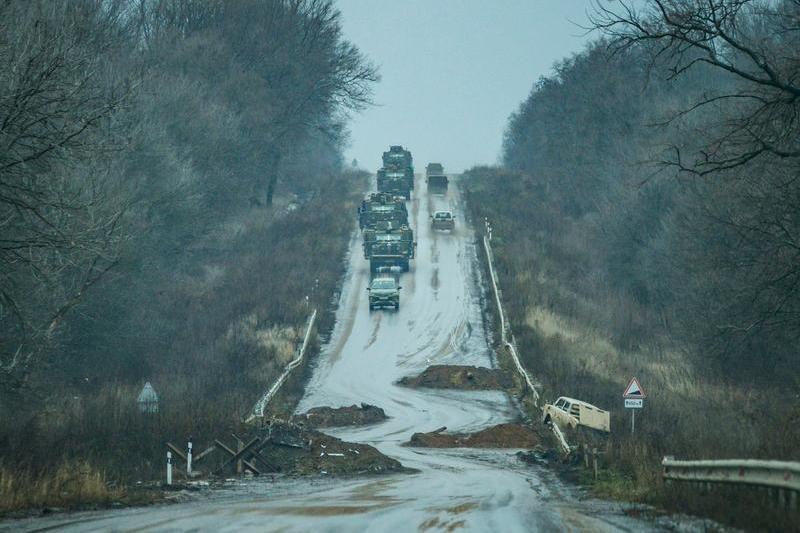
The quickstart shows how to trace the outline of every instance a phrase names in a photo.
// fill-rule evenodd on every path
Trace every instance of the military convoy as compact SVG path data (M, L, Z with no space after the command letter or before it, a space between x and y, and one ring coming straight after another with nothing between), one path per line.
M415 258L416 244L413 230L409 227L408 211L405 202L411 199L411 192L414 188L414 172L411 152L398 145L393 145L382 156L383 167L377 171L377 192L369 194L358 207L359 226L362 230L364 258L370 261L370 272L378 274L367 289L369 293L369 310L388 307L399 309L399 299L400 287L398 281L399 273L410 271L410 261ZM444 192L447 188L447 178L440 163L430 163L426 169L429 190L433 183L441 185L441 178L444 178ZM447 220L436 218L432 221L434 228L453 229L453 217L449 210Z

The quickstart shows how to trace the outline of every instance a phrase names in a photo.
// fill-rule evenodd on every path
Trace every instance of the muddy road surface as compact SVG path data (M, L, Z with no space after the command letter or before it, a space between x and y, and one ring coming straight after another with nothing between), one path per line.
M464 391L441 389L416 389L395 385L400 378L419 374L430 365L449 364L496 367L482 319L482 288L472 230L465 226L463 206L455 185L443 196L427 195L424 180L419 178L408 211L419 245L410 272L401 275L401 310L369 311L366 290L370 277L368 262L362 258L360 234L353 237L335 330L317 363L298 412L321 406L349 406L363 402L383 408L389 419L368 426L328 429L324 432L349 441L369 444L418 473L341 479L325 476L272 482L265 478L239 482L236 486L179 504L136 509L75 514L15 523L15 529L61 528L85 531L117 530L314 531L602 531L654 529L652 523L628 518L614 504L580 500L571 487L564 486L544 467L526 465L514 456L514 450L417 448L402 446L415 432L427 432L446 425L448 432L467 433L519 419L518 411L505 393L498 391ZM458 218L453 232L432 232L428 215L440 209L452 209Z

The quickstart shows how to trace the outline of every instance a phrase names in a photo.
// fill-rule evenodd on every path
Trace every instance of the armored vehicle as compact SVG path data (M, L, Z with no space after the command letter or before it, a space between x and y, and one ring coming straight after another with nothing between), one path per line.
M436 211L431 217L431 225L433 229L442 229L453 230L455 226L455 216L449 211Z
M364 200L358 208L359 224L360 229L369 228L375 228L378 223L383 222L390 222L395 223L397 227L404 224L408 225L408 213L404 201L400 198L388 193L373 193Z
M399 311L399 292L402 287L398 285L396 280L392 277L378 277L372 280L367 290L369 293L369 307L370 311L379 307L392 307Z
M401 145L390 146L389 151L383 153L382 158L384 168L389 168L402 169L411 168L413 171L413 159L410 151L406 150Z
M404 197L406 199L410 199L414 179L412 170L408 168L404 170L389 168L382 168L377 173L377 187L378 191Z
M428 189L435 191L446 191L448 186L448 177L445 175L443 167L440 163L429 163L426 167L426 180Z
M365 229L363 236L363 249L365 259L370 259L370 268L372 272L391 271L409 271L409 261L414 258L416 244L413 239L413 232L408 226L404 225L397 228L385 228L386 224L381 224L381 229Z

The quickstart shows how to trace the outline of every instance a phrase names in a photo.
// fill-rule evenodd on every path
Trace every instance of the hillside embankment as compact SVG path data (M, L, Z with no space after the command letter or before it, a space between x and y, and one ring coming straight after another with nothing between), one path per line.
M753 513L753 509L768 509L774 504L759 493L722 487L709 494L683 485L666 486L661 477L661 460L666 454L682 458L797 458L790 444L798 439L795 426L789 427L780 416L780 392L768 383L724 379L697 361L694 347L665 334L661 326L634 331L640 319L629 296L591 290L563 273L575 270L578 259L588 266L592 261L587 251L576 258L577 249L550 233L520 231L519 225L532 207L515 203L515 198L526 197L526 179L505 169L472 169L464 179L473 220L489 219L492 225L492 245L503 301L523 365L541 385L541 396L547 402L563 395L584 400L611 411L612 432L608 439L590 438L589 447L599 449L598 479L580 469L559 469L571 479L588 484L598 496L651 504L670 510L709 516L721 522L750 528L769 527L795 519L790 514ZM639 377L647 394L644 408L636 415L636 434L631 434L630 412L622 408L622 394L630 377ZM530 419L539 420L541 412L523 401ZM583 443L580 433L567 433L571 444ZM619 317L620 307L631 314Z

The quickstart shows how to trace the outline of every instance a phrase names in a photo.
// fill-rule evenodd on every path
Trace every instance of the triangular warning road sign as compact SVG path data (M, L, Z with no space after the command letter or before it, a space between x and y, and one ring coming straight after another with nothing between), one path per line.
M626 398L645 398L646 395L641 385L636 377L631 379L623 395Z

